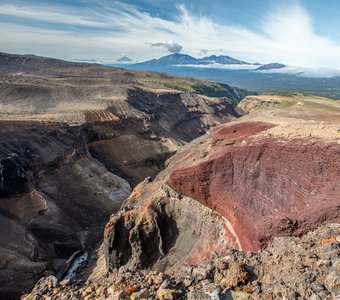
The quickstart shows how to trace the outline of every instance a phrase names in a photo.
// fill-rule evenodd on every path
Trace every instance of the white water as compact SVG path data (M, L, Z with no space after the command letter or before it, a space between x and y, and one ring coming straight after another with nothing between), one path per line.
M63 278L67 279L71 279L75 277L77 269L88 259L88 254L86 251L85 253L81 255L76 259L75 260L70 267L65 277Z

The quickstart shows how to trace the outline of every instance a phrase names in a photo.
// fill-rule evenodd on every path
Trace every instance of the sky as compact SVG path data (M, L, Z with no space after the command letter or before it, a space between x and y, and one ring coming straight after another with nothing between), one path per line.
M333 68L340 68L340 19L338 15L340 8L340 1L334 0L186 0L179 1L165 0L42 0L0 0L0 52L30 54L67 59L92 59L105 62L113 62L124 54L136 61L143 61L177 52L185 53L197 57L212 55L228 55L244 61L265 63L278 62L293 66Z

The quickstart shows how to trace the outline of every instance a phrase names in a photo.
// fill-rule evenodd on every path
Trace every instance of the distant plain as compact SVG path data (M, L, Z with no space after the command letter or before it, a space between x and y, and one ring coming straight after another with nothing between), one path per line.
M234 70L211 68L188 67L178 66L160 67L151 66L146 68L141 66L125 64L121 65L116 64L109 66L121 67L136 70L142 70L162 72L182 76L188 76L196 78L203 78L222 83L226 83L231 86L242 88L259 93L276 92L296 92L319 95L337 99L340 99L340 76L329 78L313 78L297 75L274 73L265 73L246 70Z

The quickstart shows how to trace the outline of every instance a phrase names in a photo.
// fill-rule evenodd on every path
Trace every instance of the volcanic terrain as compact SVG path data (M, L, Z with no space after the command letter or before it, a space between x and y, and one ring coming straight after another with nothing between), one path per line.
M337 101L308 95L250 95L247 91L212 82L149 72L135 72L92 64L74 63L41 57L0 54L0 223L0 296L16 299L40 279L31 293L22 298L29 299L252 299L313 299L331 299L338 296L338 261L340 209L340 106Z
M263 96L248 96L238 105L250 114L230 123L216 126L207 134L182 147L165 163L166 167L154 180L147 178L136 186L119 211L112 215L105 229L103 242L74 281L61 281L59 286L54 276L42 279L25 299L30 300L37 296L44 299L54 295L62 299L82 297L89 299L188 299L336 299L339 295L339 232L340 210L339 195L340 145L339 141L340 107L335 101L317 97L301 95L283 96L267 95Z

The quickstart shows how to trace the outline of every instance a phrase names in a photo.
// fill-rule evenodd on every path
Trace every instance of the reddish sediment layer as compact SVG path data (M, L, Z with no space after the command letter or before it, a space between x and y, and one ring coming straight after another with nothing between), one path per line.
M306 139L284 139L258 136L254 135L273 126L262 122L245 122L236 124L220 126L213 131L209 156L194 164L183 167L182 163L179 168L173 167L167 184L178 192L186 195L196 200L226 217L233 227L243 250L248 251L255 251L265 245L275 236L292 235L299 235L316 228L321 224L329 222L336 222L340 220L340 199L337 193L340 189L340 144L326 144L322 141L310 141Z

